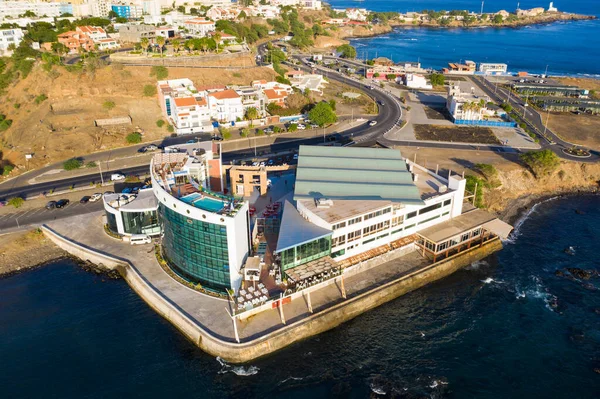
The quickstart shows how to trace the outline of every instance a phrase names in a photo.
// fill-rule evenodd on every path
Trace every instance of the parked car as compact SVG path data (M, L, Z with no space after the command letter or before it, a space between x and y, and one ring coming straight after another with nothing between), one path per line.
M57 202L55 201L50 201L46 204L45 208L50 210L51 209L57 208L56 207Z
M310 125L310 128L315 129L319 127L319 125L313 123L313 124Z
M145 147L147 151L157 151L159 149L158 146L154 145L155 144L151 144Z
M267 129L264 129L264 133L268 134L272 134L273 133L273 129L269 128L265 128Z
M124 175L120 173L113 173L111 176L111 181L116 181L125 180L125 175Z
M129 194L133 192L133 189L128 187L126 188L124 188L121 192L124 194Z
M91 197L89 196L83 196L80 200L80 204L85 204L89 202Z
M298 160L298 154L294 154L293 158L294 160Z
M143 146L145 147L140 147L138 150L139 153L143 153L147 152L147 147Z
M261 161L259 165L260 166L262 167L265 166L265 161Z
M272 166L274 164L274 160L273 159L269 159L267 164L270 166Z
M298 124L297 126L299 130L305 130L306 128L307 127L303 124Z
M100 193L95 193L90 197L89 202L95 202L102 198L102 194Z
M377 123L377 121L373 120L369 122L369 126L375 126Z
M223 139L223 137L217 135L213 135L212 137L211 135L211 140L220 141L224 140Z
M65 207L71 202L67 199L62 199L56 202L56 208L58 208L60 209Z
M197 140L193 139L189 140L185 143L188 144L193 144L197 142Z

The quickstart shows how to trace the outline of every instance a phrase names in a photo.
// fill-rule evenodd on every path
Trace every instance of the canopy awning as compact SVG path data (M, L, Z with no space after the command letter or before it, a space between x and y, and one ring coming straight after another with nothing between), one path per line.
M487 230L498 236L502 239L507 239L513 228L512 226L506 223L499 219L495 219L485 224L482 227Z
M329 230L311 223L303 218L297 210L296 207L286 200L284 206L277 246L275 253L279 253L287 249L295 247L305 243L329 236L333 233Z

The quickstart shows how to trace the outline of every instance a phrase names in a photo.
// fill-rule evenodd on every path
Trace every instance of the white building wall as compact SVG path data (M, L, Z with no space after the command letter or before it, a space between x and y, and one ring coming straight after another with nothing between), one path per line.
M13 53L9 49L9 45L13 44L18 47L23 37L23 33L22 30L17 28L18 29L10 29L0 30L0 55L10 55Z

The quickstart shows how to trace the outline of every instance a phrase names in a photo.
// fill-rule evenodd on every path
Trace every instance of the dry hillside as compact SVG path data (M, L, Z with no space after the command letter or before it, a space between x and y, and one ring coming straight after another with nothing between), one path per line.
M24 154L35 153L30 167L38 167L49 163L92 152L126 145L125 136L138 128L144 133L144 141L159 139L169 134L165 127L158 129L156 122L161 116L156 96L143 97L143 85L156 85L156 78L150 76L150 67L136 67L108 66L99 69L93 74L67 72L64 68L53 67L61 75L54 79L38 65L28 77L11 87L0 99L0 113L13 120L13 126L1 133L0 142L3 158L21 167L25 162ZM252 79L274 79L274 71L268 68L230 69L169 68L169 78L189 77L197 86L221 84L249 84ZM94 119L131 115L132 125L107 130L94 126ZM102 105L108 101L114 102L115 107L109 111ZM47 96L46 100L36 103L36 97L43 95Z

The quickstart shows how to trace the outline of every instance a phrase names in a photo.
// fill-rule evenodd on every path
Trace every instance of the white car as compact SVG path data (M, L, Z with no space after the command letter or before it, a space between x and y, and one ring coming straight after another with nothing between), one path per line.
M297 127L299 130L303 130L307 128L306 127L304 124L298 124Z
M125 180L125 176L124 175L119 173L116 173L111 175L111 181L116 181Z
M317 128L320 126L316 124L312 124L309 126L313 129Z
M101 199L102 198L102 194L100 193L95 193L90 197L89 202L95 202Z
M374 120L369 122L369 126L375 126L377 123L378 122Z
M265 166L265 161L261 161L259 165L260 166L262 167Z
M146 147L147 152L148 151L154 151L158 150L158 147L156 145L152 144L151 144Z

